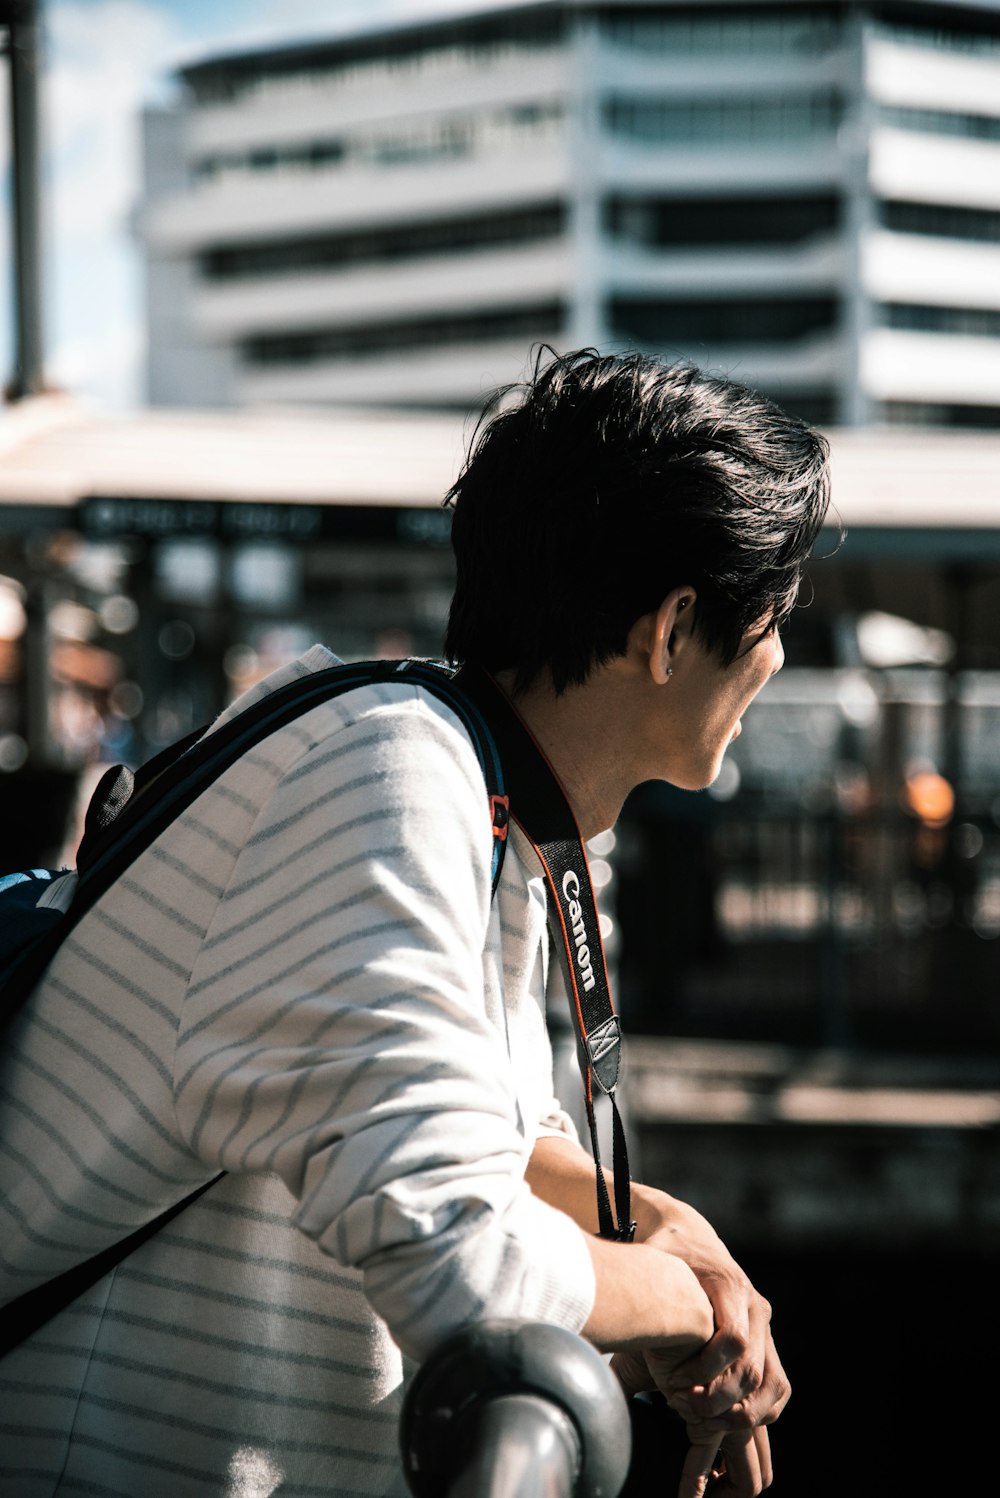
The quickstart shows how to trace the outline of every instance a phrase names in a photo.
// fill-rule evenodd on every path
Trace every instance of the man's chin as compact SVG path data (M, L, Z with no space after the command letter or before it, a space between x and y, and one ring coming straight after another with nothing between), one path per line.
M696 792L707 790L717 780L721 770L721 761L708 777L671 775L662 777L666 782L681 790Z

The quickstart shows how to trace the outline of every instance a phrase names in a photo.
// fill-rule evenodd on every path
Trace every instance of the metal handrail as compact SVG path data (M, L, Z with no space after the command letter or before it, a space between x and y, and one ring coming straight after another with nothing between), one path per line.
M632 1437L627 1401L605 1359L587 1341L563 1328L537 1323L490 1321L473 1326L447 1340L419 1369L405 1394L399 1429L403 1469L413 1498L618 1498L628 1475Z

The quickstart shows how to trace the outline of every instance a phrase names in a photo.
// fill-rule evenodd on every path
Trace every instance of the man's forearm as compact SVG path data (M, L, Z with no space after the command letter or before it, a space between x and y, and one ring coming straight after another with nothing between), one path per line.
M549 1137L537 1141L526 1175L533 1193L571 1217L585 1231L595 1273L596 1289L594 1309L583 1329L585 1335L603 1350L657 1346L677 1352L678 1362L701 1347L713 1335L712 1307L692 1271L681 1258L638 1243L624 1244L598 1239L594 1165L584 1151L568 1139Z
M564 1136L549 1135L537 1141L526 1171L526 1179L533 1192L551 1205L557 1206L589 1233L598 1232L595 1166L592 1158L578 1143ZM723 1247L710 1225L687 1205L659 1190L632 1183L632 1215L636 1223L636 1242L655 1239L659 1248L685 1255L679 1240L675 1249L671 1243L672 1227L690 1229L690 1219L697 1217L705 1235ZM614 1199L613 1181L610 1172L604 1171L610 1200Z
M640 1244L623 1244L586 1236L594 1268L596 1285L594 1307L582 1330L584 1335L603 1351L655 1348L675 1355L678 1363L700 1350L712 1336L714 1324L711 1304L692 1271L680 1258Z
M594 1162L579 1145L566 1136L548 1135L537 1140L526 1170L526 1181L534 1194L567 1214L587 1233L598 1232Z

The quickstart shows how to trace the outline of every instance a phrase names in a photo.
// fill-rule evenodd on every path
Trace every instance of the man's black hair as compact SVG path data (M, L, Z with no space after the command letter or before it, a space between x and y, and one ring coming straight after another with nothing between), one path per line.
M515 690L522 690L547 670L557 691L586 680L593 668L625 652L629 630L639 617L656 609L674 586L690 585L697 591L696 627L702 641L728 664L751 626L781 623L794 605L804 564L822 525L829 502L828 444L822 435L757 392L686 363L671 364L640 353L602 355L590 348L559 355L543 345L530 380L497 391L477 424L465 464L444 502L453 508L452 541L458 572L444 645L448 660L516 670Z

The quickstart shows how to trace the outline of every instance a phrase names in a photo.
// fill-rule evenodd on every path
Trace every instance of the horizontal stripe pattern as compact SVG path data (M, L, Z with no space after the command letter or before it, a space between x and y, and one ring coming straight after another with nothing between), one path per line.
M554 1101L544 1007L546 939L543 886L529 848L513 831L496 900L490 902L491 839L481 773L466 733L442 703L402 682L362 688L312 710L248 753L167 830L77 927L16 1027L0 1081L0 1280L5 1300L97 1251L223 1168L231 1173L1 1365L0 1490L31 1498L83 1492L156 1498L274 1493L404 1498L395 1437L405 1376L444 1334L477 1317L517 1315L580 1328L594 1295L589 1256L576 1227L529 1195L522 1168L540 1129L572 1129ZM318 646L223 715L333 658Z

